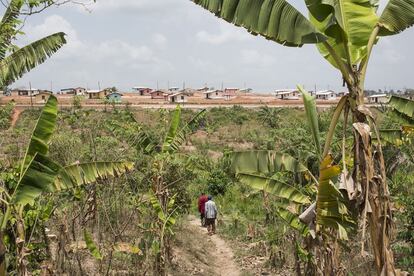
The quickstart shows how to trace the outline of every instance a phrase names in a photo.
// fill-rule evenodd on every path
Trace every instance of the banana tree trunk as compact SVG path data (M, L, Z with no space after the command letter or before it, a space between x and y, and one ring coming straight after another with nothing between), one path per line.
M368 223L372 248L375 260L376 269L378 275L396 275L393 256L390 245L390 240L393 234L393 226L392 213L390 203L390 195L386 181L386 175L383 155L380 143L374 148L370 134L376 132L375 120L368 109L364 105L364 92L358 82L353 86L349 90L351 96L349 103L353 114L354 124L354 162L355 166L353 174L354 183L359 183L361 186L361 196L356 207L362 210L362 216L363 238L364 238L365 227ZM364 240L362 242L362 251L364 251Z

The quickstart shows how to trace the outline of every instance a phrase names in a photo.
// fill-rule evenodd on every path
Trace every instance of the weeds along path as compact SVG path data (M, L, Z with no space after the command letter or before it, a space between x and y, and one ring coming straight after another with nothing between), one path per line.
M199 232L203 235L205 235L207 241L213 245L207 249L210 253L213 259L213 269L216 275L227 276L236 276L241 275L241 271L239 270L239 266L235 263L234 259L234 255L232 250L223 239L218 236L219 235L208 236L206 228L200 227L200 219L194 216L189 216L189 223L195 231Z

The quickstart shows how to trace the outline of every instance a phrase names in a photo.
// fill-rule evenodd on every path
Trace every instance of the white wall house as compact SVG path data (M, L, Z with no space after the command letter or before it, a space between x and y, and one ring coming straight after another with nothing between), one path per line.
M320 91L316 92L316 100L336 100L337 97L335 92L331 90L323 90L325 91Z
M22 88L17 88L12 90L11 93L12 96L34 96L40 93L40 90L35 88L31 88L20 87Z
M249 93L253 92L253 89L251 88L242 88L244 89L240 89L239 92L244 93Z
M277 99L288 100L298 100L300 96L300 92L294 89L287 89L283 90L277 90L275 91L275 95Z
M188 96L185 94L181 92L177 92L179 93L175 93L168 95L168 102L171 103L186 103L188 100Z
M203 93L205 99L224 99L224 92L221 90L215 89L213 90L209 90Z
M86 89L81 87L76 87L78 88L65 88L60 90L59 94L65 95L69 95L84 96L86 93Z
M340 91L342 92L338 92L336 93L337 97L342 97L349 94L349 92L347 91Z
M377 95L372 95L367 97L368 103L388 103L389 99L389 98L387 94L375 94Z

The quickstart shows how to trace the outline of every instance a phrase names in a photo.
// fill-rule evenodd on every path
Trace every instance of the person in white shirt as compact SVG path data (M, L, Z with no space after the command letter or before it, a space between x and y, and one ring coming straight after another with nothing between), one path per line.
M205 204L205 214L206 224L209 236L215 234L216 230L215 221L217 217L217 208L215 203L213 200L211 195L208 196L208 200Z

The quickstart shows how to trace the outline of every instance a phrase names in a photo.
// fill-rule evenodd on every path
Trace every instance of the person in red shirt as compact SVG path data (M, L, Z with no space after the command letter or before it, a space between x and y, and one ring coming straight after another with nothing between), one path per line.
M208 198L206 194L202 192L198 200L198 210L200 214L201 224L202 227L205 227L205 204L208 200Z

